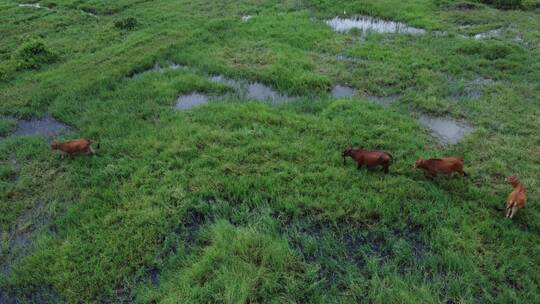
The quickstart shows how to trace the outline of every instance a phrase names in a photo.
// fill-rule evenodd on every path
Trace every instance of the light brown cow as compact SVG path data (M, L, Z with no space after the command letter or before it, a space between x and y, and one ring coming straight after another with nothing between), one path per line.
M506 201L506 218L512 218L518 210L524 207L527 201L527 194L523 185L516 176L510 176L505 179L507 183L511 184L514 189L509 195Z
M468 176L463 170L464 161L463 158L453 157L445 157L447 158L435 159L430 159L426 160L422 159L416 160L415 167L423 170L425 175L429 177L437 176L435 175L440 174L451 174L455 172L463 176Z
M77 139L68 141L60 143L55 141L50 145L52 150L60 150L62 153L62 158L66 155L71 155L79 153L85 153L94 154L95 152L91 146L93 142L87 139Z
M358 149L348 148L342 152L342 156L344 160L344 165L346 160L345 157L349 156L354 159L357 163L359 170L362 166L366 166L368 168L372 168L377 166L381 166L386 174L389 172L389 166L391 165L393 158L391 154L385 151L371 150L367 150L362 148Z

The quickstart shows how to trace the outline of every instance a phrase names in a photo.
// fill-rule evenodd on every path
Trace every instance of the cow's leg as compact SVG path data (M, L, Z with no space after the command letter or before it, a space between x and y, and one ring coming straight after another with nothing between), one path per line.
M517 211L518 209L517 205L515 205L511 208L511 212L510 217L512 219Z
M95 154L95 150L90 146L88 148L90 154Z

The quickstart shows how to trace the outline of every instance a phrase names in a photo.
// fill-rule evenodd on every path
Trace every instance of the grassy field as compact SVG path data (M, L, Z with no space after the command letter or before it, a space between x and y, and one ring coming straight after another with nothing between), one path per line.
M184 0L43 0L39 7L19 6L24 1L0 1L0 303L498 303L540 303L540 1L524 0L520 7L502 10L500 4L520 1L469 2L446 0L366 1L332 0L242 0L232 1ZM101 143L96 155L62 159L48 148L49 138L42 136L9 136L16 128L16 120L49 115L77 130L58 139L88 137ZM359 32L336 33L324 21L342 14L362 14L401 22L427 30L419 35L369 33L359 42ZM285 94L298 97L295 101L276 105L241 99L226 84L209 81L209 76L219 74L232 79L261 82ZM456 145L442 145L410 113L423 113L466 121L475 128ZM345 166L340 152L349 145L392 151L395 161L388 176L379 171L357 170L350 158ZM411 166L417 158L463 155L469 178L427 178ZM529 191L529 203L512 221L504 218L504 202L511 189L503 177L516 173ZM175 97L195 91L225 98L187 111L174 111ZM351 98L334 98L327 93L336 85L352 86L362 94ZM393 96L398 100L388 107L369 102L367 96ZM156 64L166 66L172 63L183 65L177 69L151 70Z

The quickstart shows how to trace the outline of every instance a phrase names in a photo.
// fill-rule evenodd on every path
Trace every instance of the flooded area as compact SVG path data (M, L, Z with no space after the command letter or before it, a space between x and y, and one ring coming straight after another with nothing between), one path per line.
M470 125L464 122L460 122L451 118L447 117L436 117L425 114L418 114L418 120L421 124L430 129L432 134L438 138L442 143L447 144L455 144L464 137L464 135L472 131L474 129Z
M221 75L216 75L209 78L210 81L224 84L233 88L237 91L242 98L260 101L269 101L274 104L288 101L293 98L283 94L264 84L257 82L238 80L228 78Z
M336 98L351 97L356 96L357 94L356 90L354 88L346 86L339 85L335 85L331 92L331 95Z
M52 138L59 135L69 133L73 131L71 127L56 120L52 116L47 116L42 118L37 119L25 120L17 120L17 124L14 130L10 135L15 136L33 136L37 135Z
M423 34L427 31L423 29L411 27L404 23L389 21L368 16L359 15L348 18L336 17L325 22L337 32L347 32L353 29L359 29L364 34L370 31L381 33L417 34Z
M196 92L192 92L194 93L179 96L176 102L175 108L179 110L185 110L190 109L196 106L202 105L208 103L209 99L210 99L209 96L201 93Z

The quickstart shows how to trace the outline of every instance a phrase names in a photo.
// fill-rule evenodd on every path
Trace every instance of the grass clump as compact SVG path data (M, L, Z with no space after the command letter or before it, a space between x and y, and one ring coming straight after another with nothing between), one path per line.
M0 118L0 137L6 136L15 129L17 123L16 122L14 119L4 118Z
M46 45L44 41L40 40L33 39L23 43L15 52L13 58L15 62L16 67L20 70L33 69L39 69L43 65L52 63L56 61L59 57L58 55L49 49Z
M132 17L127 17L122 19L121 19L114 22L115 29L116 28L122 30L134 30L138 23L136 18Z

